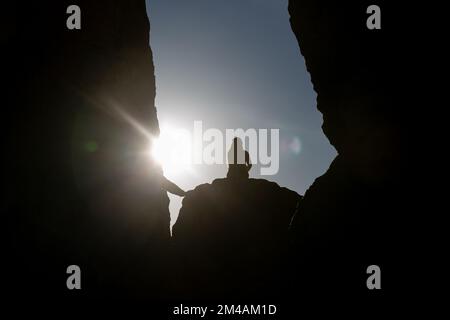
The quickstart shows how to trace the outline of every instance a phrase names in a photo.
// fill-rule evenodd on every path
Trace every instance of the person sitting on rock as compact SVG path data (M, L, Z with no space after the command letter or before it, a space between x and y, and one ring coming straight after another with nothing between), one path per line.
M227 178L232 179L249 179L249 172L252 166L250 159L249 153L243 148L241 139L235 137L228 153L228 169Z

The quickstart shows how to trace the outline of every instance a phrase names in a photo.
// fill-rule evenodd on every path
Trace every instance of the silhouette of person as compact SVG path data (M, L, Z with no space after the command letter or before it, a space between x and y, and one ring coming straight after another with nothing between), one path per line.
M252 166L250 159L249 153L243 149L242 142L240 138L235 137L228 153L228 169L227 178L232 179L249 179L249 172Z

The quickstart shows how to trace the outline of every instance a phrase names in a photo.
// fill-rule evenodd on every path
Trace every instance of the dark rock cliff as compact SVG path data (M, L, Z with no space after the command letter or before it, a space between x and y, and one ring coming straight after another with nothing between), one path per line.
M292 272L299 280L297 287L310 293L315 290L319 294L336 291L362 297L367 291L365 284L367 265L376 264L383 270L389 270L390 280L397 276L397 281L390 282L391 286L401 287L401 261L407 249L404 233L409 200L406 194L408 163L402 156L406 138L402 124L407 118L405 108L406 98L396 99L402 95L405 76L410 65L405 43L409 40L407 34L402 34L401 23L395 22L402 17L402 12L382 1L377 2L382 11L382 30L370 30L366 28L366 10L371 1L341 2L302 0L290 0L289 5L292 29L296 36L317 96L317 106L323 115L323 130L339 154L324 175L318 178L305 194L291 227L291 234L294 244L292 255L298 263Z
M114 1L62 1L16 2L7 4L3 10L12 18L5 32L8 36L4 49L6 66L2 73L8 84L4 106L7 114L3 117L7 155L3 158L7 188L5 216L12 224L8 238L12 245L13 256L11 260L17 267L11 274L27 274L35 281L31 289L27 285L27 278L11 277L15 290L22 293L45 288L50 295L58 295L65 284L67 265L78 264L83 272L83 293L89 297L97 294L121 295L145 293L148 297L162 293L157 291L164 281L157 271L159 265L164 266L164 253L169 235L168 197L158 184L158 176L162 171L143 154L149 146L149 138L133 125L131 119L135 119L148 134L157 135L159 131L154 101L155 95L154 69L149 44L149 25L144 1ZM81 30L66 29L67 7L76 3L81 9ZM68 295L75 293L64 290Z
M297 193L267 180L259 179L216 179L210 184L204 184L187 193L177 221L173 228L173 239L179 267L175 281L183 283L182 296L192 298L215 298L260 297L277 296L282 285L285 272L287 253L288 227L301 198Z

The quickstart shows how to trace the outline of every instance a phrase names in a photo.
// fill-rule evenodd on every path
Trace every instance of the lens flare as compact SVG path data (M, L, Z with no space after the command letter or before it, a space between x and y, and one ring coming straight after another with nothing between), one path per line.
M179 173L185 172L190 170L192 162L191 155L191 136L188 130L173 127L166 125L161 125L160 137L153 139L152 148L150 154L163 168L165 175L171 177Z

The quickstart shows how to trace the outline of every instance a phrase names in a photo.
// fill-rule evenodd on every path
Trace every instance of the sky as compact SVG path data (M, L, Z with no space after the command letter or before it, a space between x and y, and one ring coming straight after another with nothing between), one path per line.
M156 88L156 106L161 130L182 129L192 134L194 121L202 120L203 129L216 128L221 130L239 128L280 129L280 166L277 175L260 176L257 165L250 171L250 177L268 179L303 194L314 181L327 170L337 153L321 130L322 114L316 109L316 97L297 42L289 23L288 0L147 0L147 10L150 20L150 42L155 66ZM216 178L226 177L227 165L193 165L185 170L173 171L163 166L166 176L185 190L189 190L202 183L209 183ZM173 225L181 205L181 198L170 195L171 203L170 208Z

